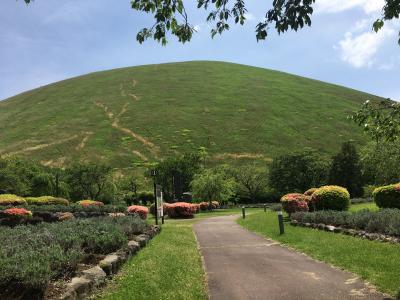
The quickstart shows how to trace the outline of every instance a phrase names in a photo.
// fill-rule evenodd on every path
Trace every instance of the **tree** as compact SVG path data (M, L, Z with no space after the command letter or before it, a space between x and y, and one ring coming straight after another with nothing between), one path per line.
M262 202L261 198L265 195L267 186L267 177L266 171L262 171L258 170L255 166L246 165L232 170L233 177L237 184L236 193L240 200L240 202L246 202L255 203Z
M156 179L157 183L163 187L164 195L166 200L170 200L181 199L183 193L190 189L190 183L193 179L195 174L199 172L201 168L202 158L198 153L188 153L178 157L167 158L165 161L160 162L156 168L157 174Z
M372 143L364 147L361 152L361 161L362 165L364 182L373 185L386 185L400 182L400 142L388 142Z
M312 187L318 187L326 183L328 172L328 164L325 158L322 157L315 151L307 149L303 151L290 154L281 155L274 159L270 166L268 182L269 186L281 194L293 193L297 192L302 193L306 190Z
M54 176L53 172L59 173L60 169L54 170L48 169L37 162L27 159L12 157L0 159L0 189L12 193L22 196L41 196L45 195L54 196L68 196L68 189L65 183L59 178L58 182Z
M361 197L363 194L363 189L362 170L359 156L355 147L353 143L349 141L342 144L341 151L336 155L333 158L329 174L329 183L335 185L346 187L352 197Z
M111 167L107 165L103 164L87 163L75 163L69 167L66 171L68 175L68 182L71 188L71 198L74 200L90 199L95 200L101 200L100 197L103 193L107 192L107 187L110 187L111 183L109 179L109 176L111 172Z
M194 196L198 199L209 201L211 208L211 201L215 200L225 202L229 200L233 196L235 187L235 183L233 179L228 177L222 172L216 169L206 169L201 173L196 175L191 183L191 186Z
M366 101L360 110L353 114L350 118L354 120L358 125L363 127L365 132L369 134L371 138L378 143L383 140L393 142L397 140L400 134L400 104L389 99L378 102Z
M131 7L135 10L153 15L154 19L153 25L147 28L143 28L137 35L137 41L142 44L146 39L151 38L165 45L167 42L167 34L169 33L177 37L180 42L184 43L190 41L196 28L190 23L188 15L184 5L183 0L131 0ZM270 9L265 13L265 19L261 21L257 24L255 29L257 41L266 39L270 25L273 25L279 34L283 33L289 30L293 30L297 31L305 26L311 26L311 17L313 13L313 7L315 4L315 0L274 0ZM235 24L243 25L246 20L246 12L247 12L245 0L197 0L197 8L208 10L207 22L213 22L214 26L211 30L211 36L213 37L217 34L221 34L230 28L230 20L232 19ZM372 27L376 33L383 28L385 21L399 18L400 10L400 0L384 0L384 4L381 17L374 22ZM23 0L28 4L34 0Z

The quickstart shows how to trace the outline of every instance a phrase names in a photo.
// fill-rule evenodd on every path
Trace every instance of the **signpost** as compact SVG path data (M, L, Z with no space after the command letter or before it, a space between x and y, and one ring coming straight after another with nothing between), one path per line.
M154 193L154 206L156 210L155 217L155 224L158 225L158 214L157 210L158 210L157 202L157 198L156 183L156 177L157 173L154 169L150 171L151 176L153 177Z
M164 224L164 219L163 202L163 195L162 188L160 185L156 185L156 205L157 217L162 219L162 224Z

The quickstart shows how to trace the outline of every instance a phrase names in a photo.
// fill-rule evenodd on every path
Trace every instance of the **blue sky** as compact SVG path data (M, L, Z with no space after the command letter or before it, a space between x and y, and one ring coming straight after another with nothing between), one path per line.
M333 83L400 100L400 48L397 43L400 22L390 22L378 35L371 31L372 22L379 15L383 0L318 0L313 18L313 26L299 32L292 32L279 36L272 30L267 41L257 43L254 32L255 26L270 6L271 0L260 6L260 1L248 0L248 20L245 26L235 26L226 34L210 39L210 24L205 23L206 13L195 8L195 1L187 1L190 20L198 30L190 43L182 45L172 38L165 48L152 40L139 45L135 38L138 30L153 23L151 17L131 10L130 1L92 0L36 0L28 6L21 0L2 0L0 6L0 100L24 91L63 79L95 71L136 65L191 60L214 60L234 62L274 69Z

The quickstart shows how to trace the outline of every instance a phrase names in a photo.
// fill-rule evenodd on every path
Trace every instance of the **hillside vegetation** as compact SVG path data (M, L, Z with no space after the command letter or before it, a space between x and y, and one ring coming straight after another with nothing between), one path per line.
M78 159L103 160L118 168L129 168L136 163L159 160L166 156L206 147L211 161L246 160L267 161L278 154L308 147L330 154L336 152L342 142L351 139L362 145L366 139L361 130L347 119L347 115L358 108L363 101L374 96L342 87L266 69L221 62L186 62L157 65L139 66L94 73L59 82L24 93L0 102L0 155L5 156L16 155L34 157L46 165L61 166Z

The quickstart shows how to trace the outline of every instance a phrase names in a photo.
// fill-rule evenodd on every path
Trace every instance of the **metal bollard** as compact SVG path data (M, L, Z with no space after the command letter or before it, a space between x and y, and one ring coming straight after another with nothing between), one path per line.
M245 208L246 207L242 206L242 214L244 220L245 218Z
M283 233L284 235L284 230L283 215L282 211L278 211L278 216L279 228L281 236Z

